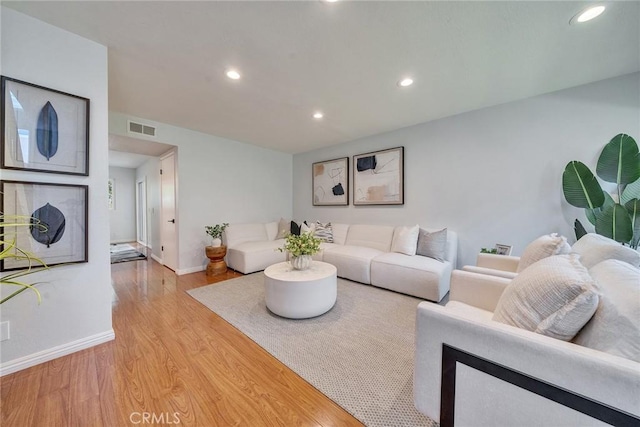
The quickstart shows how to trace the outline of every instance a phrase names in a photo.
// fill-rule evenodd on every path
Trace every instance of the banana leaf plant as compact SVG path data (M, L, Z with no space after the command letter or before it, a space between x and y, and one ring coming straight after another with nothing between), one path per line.
M41 295L36 286L40 282L30 283L22 281L23 277L49 268L44 262L32 254L16 246L17 238L16 239L17 228L22 227L36 228L42 231L46 231L47 227L37 219L23 216L6 216L0 213L0 243L1 247L0 254L0 260L14 259L27 261L27 267L22 270L8 273L0 277L0 285L5 286L9 286L15 289L7 296L0 299L0 305L15 297L26 290L30 290L34 292L39 304L41 301ZM13 236L7 239L7 234ZM12 229L15 231L7 232Z
M570 161L565 168L562 179L564 196L567 202L576 207L585 208L586 217L595 228L596 233L605 236L637 249L640 239L640 153L636 141L630 136L626 134L618 134L604 147L599 157L596 168L596 175L604 181L616 184L616 189L612 195L603 190L597 178L585 164L579 161ZM577 218L574 224L577 240L588 232Z

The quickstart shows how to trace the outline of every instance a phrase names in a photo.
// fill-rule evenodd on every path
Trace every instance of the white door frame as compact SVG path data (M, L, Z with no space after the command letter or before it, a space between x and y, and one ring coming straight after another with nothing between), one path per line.
M142 179L136 182L136 237L139 244L149 247L150 240L148 234L147 205L147 178L145 175Z
M179 260L179 220L178 197L178 175L177 148L160 157L162 168L162 162L169 158L173 158L173 166L174 172L173 176L174 206L174 213L173 218L165 218L165 214L163 204L163 192L165 191L163 183L163 176L160 177L160 181L161 195L160 199L161 223L160 227L161 243L162 263L173 270L178 274ZM169 242L165 232L163 232L165 223L175 219L175 242ZM174 245L175 249L175 260L168 260L163 249L166 245Z

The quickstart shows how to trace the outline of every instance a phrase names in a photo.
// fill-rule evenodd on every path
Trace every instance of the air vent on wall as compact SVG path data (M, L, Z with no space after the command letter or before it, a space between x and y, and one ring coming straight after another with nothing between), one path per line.
M154 127L135 122L131 121L128 121L128 129L129 133L134 133L144 135L150 137L156 137L156 128Z

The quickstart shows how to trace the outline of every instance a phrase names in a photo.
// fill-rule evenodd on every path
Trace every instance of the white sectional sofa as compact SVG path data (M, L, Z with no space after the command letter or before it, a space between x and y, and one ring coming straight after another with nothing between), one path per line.
M447 230L446 252L443 261L419 255L407 255L390 251L394 236L402 227L356 224L332 224L333 236L333 243L322 243L320 253L313 258L336 266L339 277L403 293L438 302L449 292L450 275L456 264L457 254L457 233ZM278 233L278 222L264 224L231 224L225 231L225 242L227 246L227 263L230 268L246 274L262 270L272 264L286 260L286 254L275 250L283 245L285 239L275 239Z

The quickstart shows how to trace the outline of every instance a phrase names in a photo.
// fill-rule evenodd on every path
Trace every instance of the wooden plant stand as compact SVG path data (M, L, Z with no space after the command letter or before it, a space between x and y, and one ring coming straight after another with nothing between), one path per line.
M206 256L211 260L207 266L206 271L207 276L214 276L226 273L227 269L227 266L223 258L226 256L227 247L223 245L218 247L208 246L205 247Z

